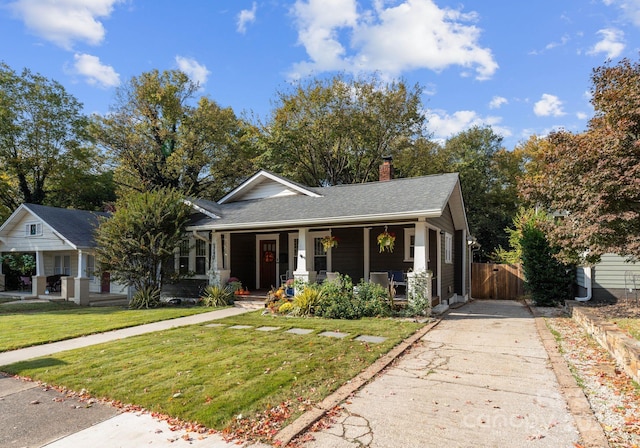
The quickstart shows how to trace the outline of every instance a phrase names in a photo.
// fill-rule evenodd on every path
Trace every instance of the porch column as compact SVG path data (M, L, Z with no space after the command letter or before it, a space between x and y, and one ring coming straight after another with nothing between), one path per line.
M415 234L414 257L413 271L416 272L426 271L428 267L427 262L428 247L427 246L427 229L425 221L419 221L415 223Z
M74 285L74 302L80 305L89 305L89 279L86 274L87 266L87 255L82 250L78 250L78 270Z
M210 270L212 271L209 281L210 284L225 285L230 277L230 270L225 268L225 266L229 266L229 260L224 258L227 256L228 250L225 251L225 244L223 244L223 234L224 236L224 240L227 245L230 243L229 233L222 234L224 233L213 232L211 242L211 249L212 257Z
M415 233L414 256L413 272L407 273L407 295L409 301L424 299L427 303L431 302L432 293L431 288L431 280L432 276L427 273L428 266L427 262L428 258L427 229L425 220L422 219L415 223Z
M369 245L370 237L370 232L371 228L366 226L363 230L363 258L364 264L363 268L365 282L369 280L370 266L370 243Z
M44 255L42 251L36 251L36 275L32 277L32 294L37 296L45 294L46 286L46 278L44 264Z
M297 259L297 267L294 273L294 279L299 280L305 283L309 283L310 279L309 264L308 259L312 249L312 245L308 244L310 236L307 228L300 228L298 231L298 251L296 255ZM307 250L308 246L310 250Z

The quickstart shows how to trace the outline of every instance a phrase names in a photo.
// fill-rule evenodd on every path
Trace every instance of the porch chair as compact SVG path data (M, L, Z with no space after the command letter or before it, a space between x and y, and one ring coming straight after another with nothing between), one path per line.
M285 285L287 281L288 280L293 278L293 276L290 270L287 270L285 274L281 274L280 277L280 285Z
M20 276L21 289L24 290L28 290L32 288L32 278L29 276Z
M378 284L382 286L387 289L389 289L390 284L390 280L387 272L372 272L370 273L369 282L371 283Z
M340 274L337 272L326 272L326 277L325 281L326 283L331 282L338 282L340 278Z

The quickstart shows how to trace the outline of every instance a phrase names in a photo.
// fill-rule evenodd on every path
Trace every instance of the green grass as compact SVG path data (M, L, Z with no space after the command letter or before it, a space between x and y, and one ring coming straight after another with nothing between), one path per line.
M0 352L67 339L137 325L210 311L213 308L197 307L188 308L172 307L143 310L131 310L121 307L81 307L70 302L34 302L0 306Z
M615 322L619 328L629 333L634 339L640 340L640 319L622 318L619 319L615 319Z
M183 327L121 340L3 367L9 373L25 376L78 391L84 388L94 396L142 406L152 411L168 414L186 421L197 422L210 428L223 429L239 415L249 416L285 401L301 399L318 402L423 325L415 323L388 319L367 319L348 321L262 316L257 312L215 321L229 325L277 326L282 328L271 332L200 325ZM353 339L362 334L388 337L382 344L364 344ZM324 330L348 332L349 336L342 340L317 335ZM306 335L287 334L283 331L293 327L313 329L313 333Z

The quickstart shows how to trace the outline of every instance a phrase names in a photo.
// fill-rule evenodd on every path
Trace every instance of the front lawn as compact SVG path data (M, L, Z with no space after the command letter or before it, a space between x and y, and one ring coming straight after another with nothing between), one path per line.
M234 422L287 401L293 402L294 417L303 412L305 403L318 402L423 325L414 322L371 318L351 321L263 316L255 312L215 321L223 326L194 325L121 340L2 367L9 373L25 376L78 391L85 389L93 396L141 406L149 410L170 415L186 421L202 424L209 428L222 429ZM388 339L378 344L355 341L358 335L382 336ZM341 339L318 335L324 331L339 331L350 334ZM307 335L285 333L293 327L313 330ZM260 326L280 327L272 331L257 331ZM251 325L250 329L231 329L230 325Z
M30 302L25 303L0 305L0 352L72 338L90 334L133 326L210 311L214 309L203 307L173 307L139 310L129 310L122 307L82 307L70 302Z

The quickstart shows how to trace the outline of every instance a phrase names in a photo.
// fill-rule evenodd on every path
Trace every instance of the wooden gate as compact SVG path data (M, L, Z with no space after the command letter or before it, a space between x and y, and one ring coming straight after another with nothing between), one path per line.
M492 264L484 263L472 263L472 289L471 293L473 298L479 299L515 300L524 294L524 277L522 271L521 265Z

